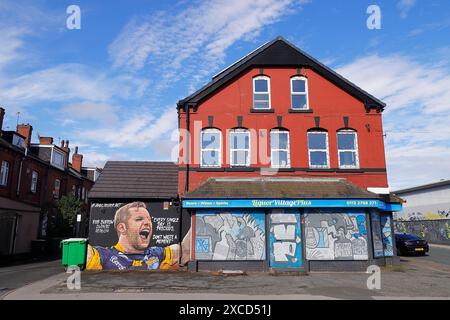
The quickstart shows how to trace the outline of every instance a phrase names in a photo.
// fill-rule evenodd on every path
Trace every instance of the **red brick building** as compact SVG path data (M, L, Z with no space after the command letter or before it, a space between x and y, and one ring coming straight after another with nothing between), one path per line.
M52 137L39 137L39 143L32 143L32 126L28 124L19 124L16 131L6 131L2 130L3 121L5 110L0 107L0 163L1 167L0 176L0 255L20 254L30 252L32 240L49 237L47 225L55 215L55 201L66 195L71 193L84 203L83 210L87 210L87 194L94 182L92 173L99 170L95 168L82 168L82 162L83 156L78 153L78 146L74 151L70 162L70 154L69 141L62 141L60 146L54 145Z
M218 74L204 87L178 103L180 133L179 190L183 206L191 217L193 234L191 253L192 267L198 269L243 268L265 270L270 268L325 269L360 269L372 263L382 264L392 260L395 250L392 238L392 211L400 207L398 199L393 199L389 194L383 138L382 115L385 104L282 38L277 38L254 51Z

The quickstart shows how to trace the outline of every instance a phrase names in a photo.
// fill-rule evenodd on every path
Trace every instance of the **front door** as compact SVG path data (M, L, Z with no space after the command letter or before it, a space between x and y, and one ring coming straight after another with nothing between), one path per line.
M269 221L270 263L270 267L275 268L302 268L302 254L301 231L301 224L299 211L295 210L282 210L272 210L269 216Z

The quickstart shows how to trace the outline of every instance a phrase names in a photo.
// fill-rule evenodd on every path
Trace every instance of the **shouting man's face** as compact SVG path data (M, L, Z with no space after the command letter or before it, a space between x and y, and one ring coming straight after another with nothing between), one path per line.
M141 208L130 208L129 210L128 219L124 226L123 232L121 232L123 236L125 236L129 251L139 252L143 252L149 246L152 234L152 227L151 218L149 212L145 208L139 207Z

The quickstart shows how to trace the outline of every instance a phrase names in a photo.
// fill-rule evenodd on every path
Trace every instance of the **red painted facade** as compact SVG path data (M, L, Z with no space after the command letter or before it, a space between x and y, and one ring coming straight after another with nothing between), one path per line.
M366 111L364 103L322 76L310 68L302 68L299 73L308 78L309 108L313 111L306 113L290 113L291 105L290 81L291 77L297 75L297 69L293 67L264 67L263 70L255 67L245 71L209 96L200 103L196 111L190 110L190 147L189 190L193 189L210 177L249 177L262 175L259 169L251 172L239 171L224 171L224 168L230 168L228 152L229 148L227 130L238 127L237 116L242 116L242 127L255 130L256 134L251 135L251 151L252 155L251 168L270 168L270 163L261 161L259 154L261 147L265 147L270 157L269 131L277 127L281 116L281 126L290 131L290 146L291 170L281 170L274 176L285 176L308 177L312 176L345 178L364 188L372 187L383 188L388 187L385 158L382 123L382 114L374 109ZM210 125L212 115L212 127L220 129L222 133L222 169L200 172L200 131ZM315 117L320 117L320 128L327 130L328 136L330 170L309 170L307 135L307 131L316 127ZM348 127L357 131L359 158L359 170L338 169L337 131L344 128L344 117L348 117ZM270 78L271 112L255 113L251 111L253 102L253 77L260 75L261 71ZM181 136L179 184L179 193L184 195L186 179L186 166L184 162L186 140ZM186 129L186 112L180 108L179 115L179 129ZM266 136L261 136L260 130L266 130Z

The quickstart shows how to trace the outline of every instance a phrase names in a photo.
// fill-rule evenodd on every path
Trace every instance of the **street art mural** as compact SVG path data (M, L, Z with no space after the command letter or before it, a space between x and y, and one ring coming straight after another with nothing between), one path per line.
M199 210L196 215L195 220L195 256L196 260L265 260L265 216L263 212L249 212L238 210L221 211L207 210Z
M86 269L91 270L141 270L174 269L187 262L190 254L189 246L190 236L189 231L185 234L180 244L180 215L176 208L162 202L149 203L137 202L130 203L93 203L91 207L89 235Z
M273 210L269 216L270 236L269 234L270 248L270 267L298 268L302 266L302 253L301 232L300 215L298 211L278 210Z
M393 248L392 227L391 218L389 215L383 214L380 218L381 231L383 246L383 252L385 257L389 257L393 256Z
M438 220L414 221L394 221L394 228L396 233L409 233L414 234L426 240L431 243L450 245L450 219L443 220L442 219Z
M371 219L371 227L372 231L373 247L374 257L376 258L384 256L383 241L382 237L381 224L380 216L378 211L376 210L372 210L370 211Z
M327 212L316 210L308 210L304 217L305 231L306 259L311 260L368 260L367 234L366 219L365 213L360 212L348 213Z

